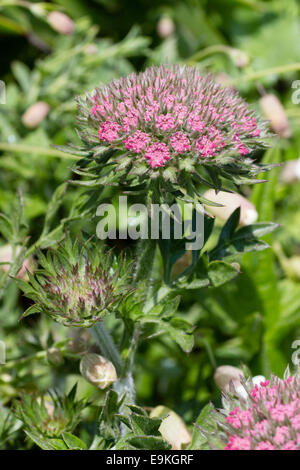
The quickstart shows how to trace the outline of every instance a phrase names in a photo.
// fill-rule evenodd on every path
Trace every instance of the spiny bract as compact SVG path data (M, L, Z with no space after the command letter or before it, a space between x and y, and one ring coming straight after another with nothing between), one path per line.
M54 391L48 392L47 396L23 395L20 401L16 402L16 409L15 413L18 419L22 421L24 425L25 431L33 439L60 437L62 432L72 432L80 420L80 412L88 405L85 400L75 400L77 386L75 385L67 395L61 395Z
M77 241L73 245L68 238L56 251L49 250L46 257L40 252L39 263L43 269L36 271L34 275L29 273L29 282L17 280L20 287L24 292L26 296L34 300L35 304L26 311L23 316L38 312L45 313L58 322L68 326L89 327L103 318L106 313L118 305L121 299L124 299L131 289L127 282L130 271L124 260L118 260L110 253L102 253L102 248L97 244L91 243L89 247Z

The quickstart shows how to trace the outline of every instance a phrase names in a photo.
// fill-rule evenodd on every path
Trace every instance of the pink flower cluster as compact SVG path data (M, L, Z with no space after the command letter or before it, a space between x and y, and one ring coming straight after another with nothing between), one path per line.
M297 375L283 380L273 376L270 381L261 382L259 387L256 385L249 393L250 406L246 409L236 406L225 419L229 427L228 438L228 442L225 448L227 450L300 450L300 376Z
M230 89L223 89L213 81L211 76L201 76L196 68L176 66L169 67L162 66L149 69L139 75L133 74L129 77L120 79L96 91L93 97L90 112L90 122L97 131L100 141L107 145L135 154L138 159L146 161L153 168L163 167L167 161L182 158L189 154L200 163L202 159L217 157L227 153L243 156L252 151L261 132L253 114L237 93Z

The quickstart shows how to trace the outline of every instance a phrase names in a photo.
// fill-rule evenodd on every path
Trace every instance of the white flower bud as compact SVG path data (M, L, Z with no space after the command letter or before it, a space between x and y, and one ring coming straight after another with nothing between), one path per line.
M226 392L230 392L230 383L232 383L236 390L241 384L241 379L244 375L241 369L228 365L224 365L217 368L214 375L214 379L216 384L220 389L221 391Z
M265 94L259 101L261 109L266 118L270 121L270 124L275 133L279 135L284 138L289 138L291 135L291 131L287 117L284 109L280 101L275 95L271 94Z
M73 33L74 31L74 23L71 19L70 17L63 13L58 11L53 11L48 14L47 20L48 18L48 22L52 28L61 34L65 35L69 35Z
M52 365L57 366L61 365L64 363L64 359L62 353L59 348L53 347L51 347L47 349L47 359Z
M161 418L164 416L166 416L163 420L159 428L159 430L163 438L172 446L172 450L182 450L187 445L191 442L191 434L184 422L175 412L166 407L162 406L157 406L151 411L150 416L152 418L156 417Z
M32 105L26 110L21 119L23 124L27 127L30 128L34 128L38 126L46 117L50 109L48 104L42 101L40 101Z
M229 193L221 191L217 193L213 189L207 190L204 195L205 198L213 202L224 205L221 207L205 205L206 210L223 221L227 220L234 210L240 207L240 225L249 225L253 223L257 220L258 216L257 212L253 204L240 194L236 193Z
M13 249L11 245L7 244L0 247L0 263L4 263L5 264L0 264L0 271L8 272L10 269L10 263L12 263L13 259ZM33 267L33 262L32 258L25 259L17 275L18 278L22 279L26 278L27 274L27 270L29 271L33 271L34 265ZM20 245L15 248L15 257L17 257L20 253L21 249Z
M254 376L252 379L253 386L258 385L256 386L260 386L261 382L265 382L266 380L266 378L262 375L256 375L258 376Z
M300 180L300 157L299 159L287 161L282 168L280 179L283 183L292 183Z
M94 353L87 353L82 359L80 363L80 371L82 375L87 381L101 389L105 389L117 380L117 375L116 370L114 366L110 361L99 355Z
M229 54L231 59L236 66L240 68L242 68L248 65L250 61L249 55L239 49L231 48L230 49Z
M174 30L175 30L174 23L170 17L166 16L163 16L159 21L157 25L157 30L158 34L161 38L165 38L173 34Z

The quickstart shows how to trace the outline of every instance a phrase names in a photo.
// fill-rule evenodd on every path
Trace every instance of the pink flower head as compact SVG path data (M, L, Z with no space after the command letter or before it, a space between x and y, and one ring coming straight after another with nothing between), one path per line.
M204 164L207 159L221 158L228 153L237 159L241 159L253 150L263 144L257 140L264 130L254 114L233 89L226 89L215 83L210 75L200 75L196 67L168 66L153 67L140 74L133 74L115 81L97 90L86 102L89 107L81 120L88 128L93 127L92 141L95 146L95 132L100 144L123 152L123 156L133 154L135 165L147 163L152 170L170 165L178 166L180 159L189 159L192 165Z
M242 450L246 449L255 450L300 450L300 441L299 437L300 423L300 376L299 373L284 380L272 375L271 379L260 383L260 385L248 390L250 398L246 403L244 401L240 406L236 406L236 400L232 401L235 405L226 417L226 434L227 442L225 446L225 450Z
M246 398L232 391L224 394L225 405L223 410L213 410L211 416L211 424L215 424L213 433L201 427L201 434L206 436L208 446L212 449L239 450L300 450L300 370L295 374L284 379L271 375L270 380L261 381L259 385L253 386L252 380L241 380L246 393Z

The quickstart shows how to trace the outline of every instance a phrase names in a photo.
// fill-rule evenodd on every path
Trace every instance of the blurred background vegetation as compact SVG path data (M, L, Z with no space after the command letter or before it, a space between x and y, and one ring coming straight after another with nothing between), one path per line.
M270 120L275 134L273 148L259 157L266 162L283 162L282 168L270 171L266 184L241 189L256 207L260 220L278 222L282 226L266 240L272 247L264 252L245 255L241 263L241 274L236 280L219 288L205 289L182 295L180 314L195 325L195 347L188 356L165 335L150 339L139 348L135 374L138 404L149 407L162 404L174 409L189 423L193 422L204 404L211 400L218 404L219 394L213 381L214 368L221 364L247 365L253 374L282 374L293 353L292 342L300 338L300 185L295 167L300 145L300 106L293 97L300 77L299 4L296 0L107 0L60 0L41 3L32 1L0 0L0 55L1 79L6 84L6 104L0 104L0 212L7 214L14 213L17 192L21 190L24 203L24 225L32 242L38 239L49 202L56 188L71 177L72 160L54 149L53 144L77 143L74 96L92 90L95 86L154 64L175 63L198 65L201 69L213 72L220 83L236 87L246 100ZM65 361L56 361L46 353L54 345L63 344L70 331L44 318L17 322L26 306L14 283L0 278L0 340L6 341L7 365L0 367L0 427L14 398L24 389L28 391L42 390L52 387L69 389L77 380L80 394L100 400L102 395L80 377L77 356L66 351ZM55 217L57 222L67 216L74 201L80 197L79 189L70 186ZM17 431L2 446L24 448L30 446ZM0 251L10 242L0 237ZM88 433L88 423L79 431L83 436ZM271 103L261 98L272 94ZM42 244L42 248L52 243L55 238ZM15 244L22 244L22 234ZM69 17L57 16L58 11ZM93 418L87 413L87 423Z

